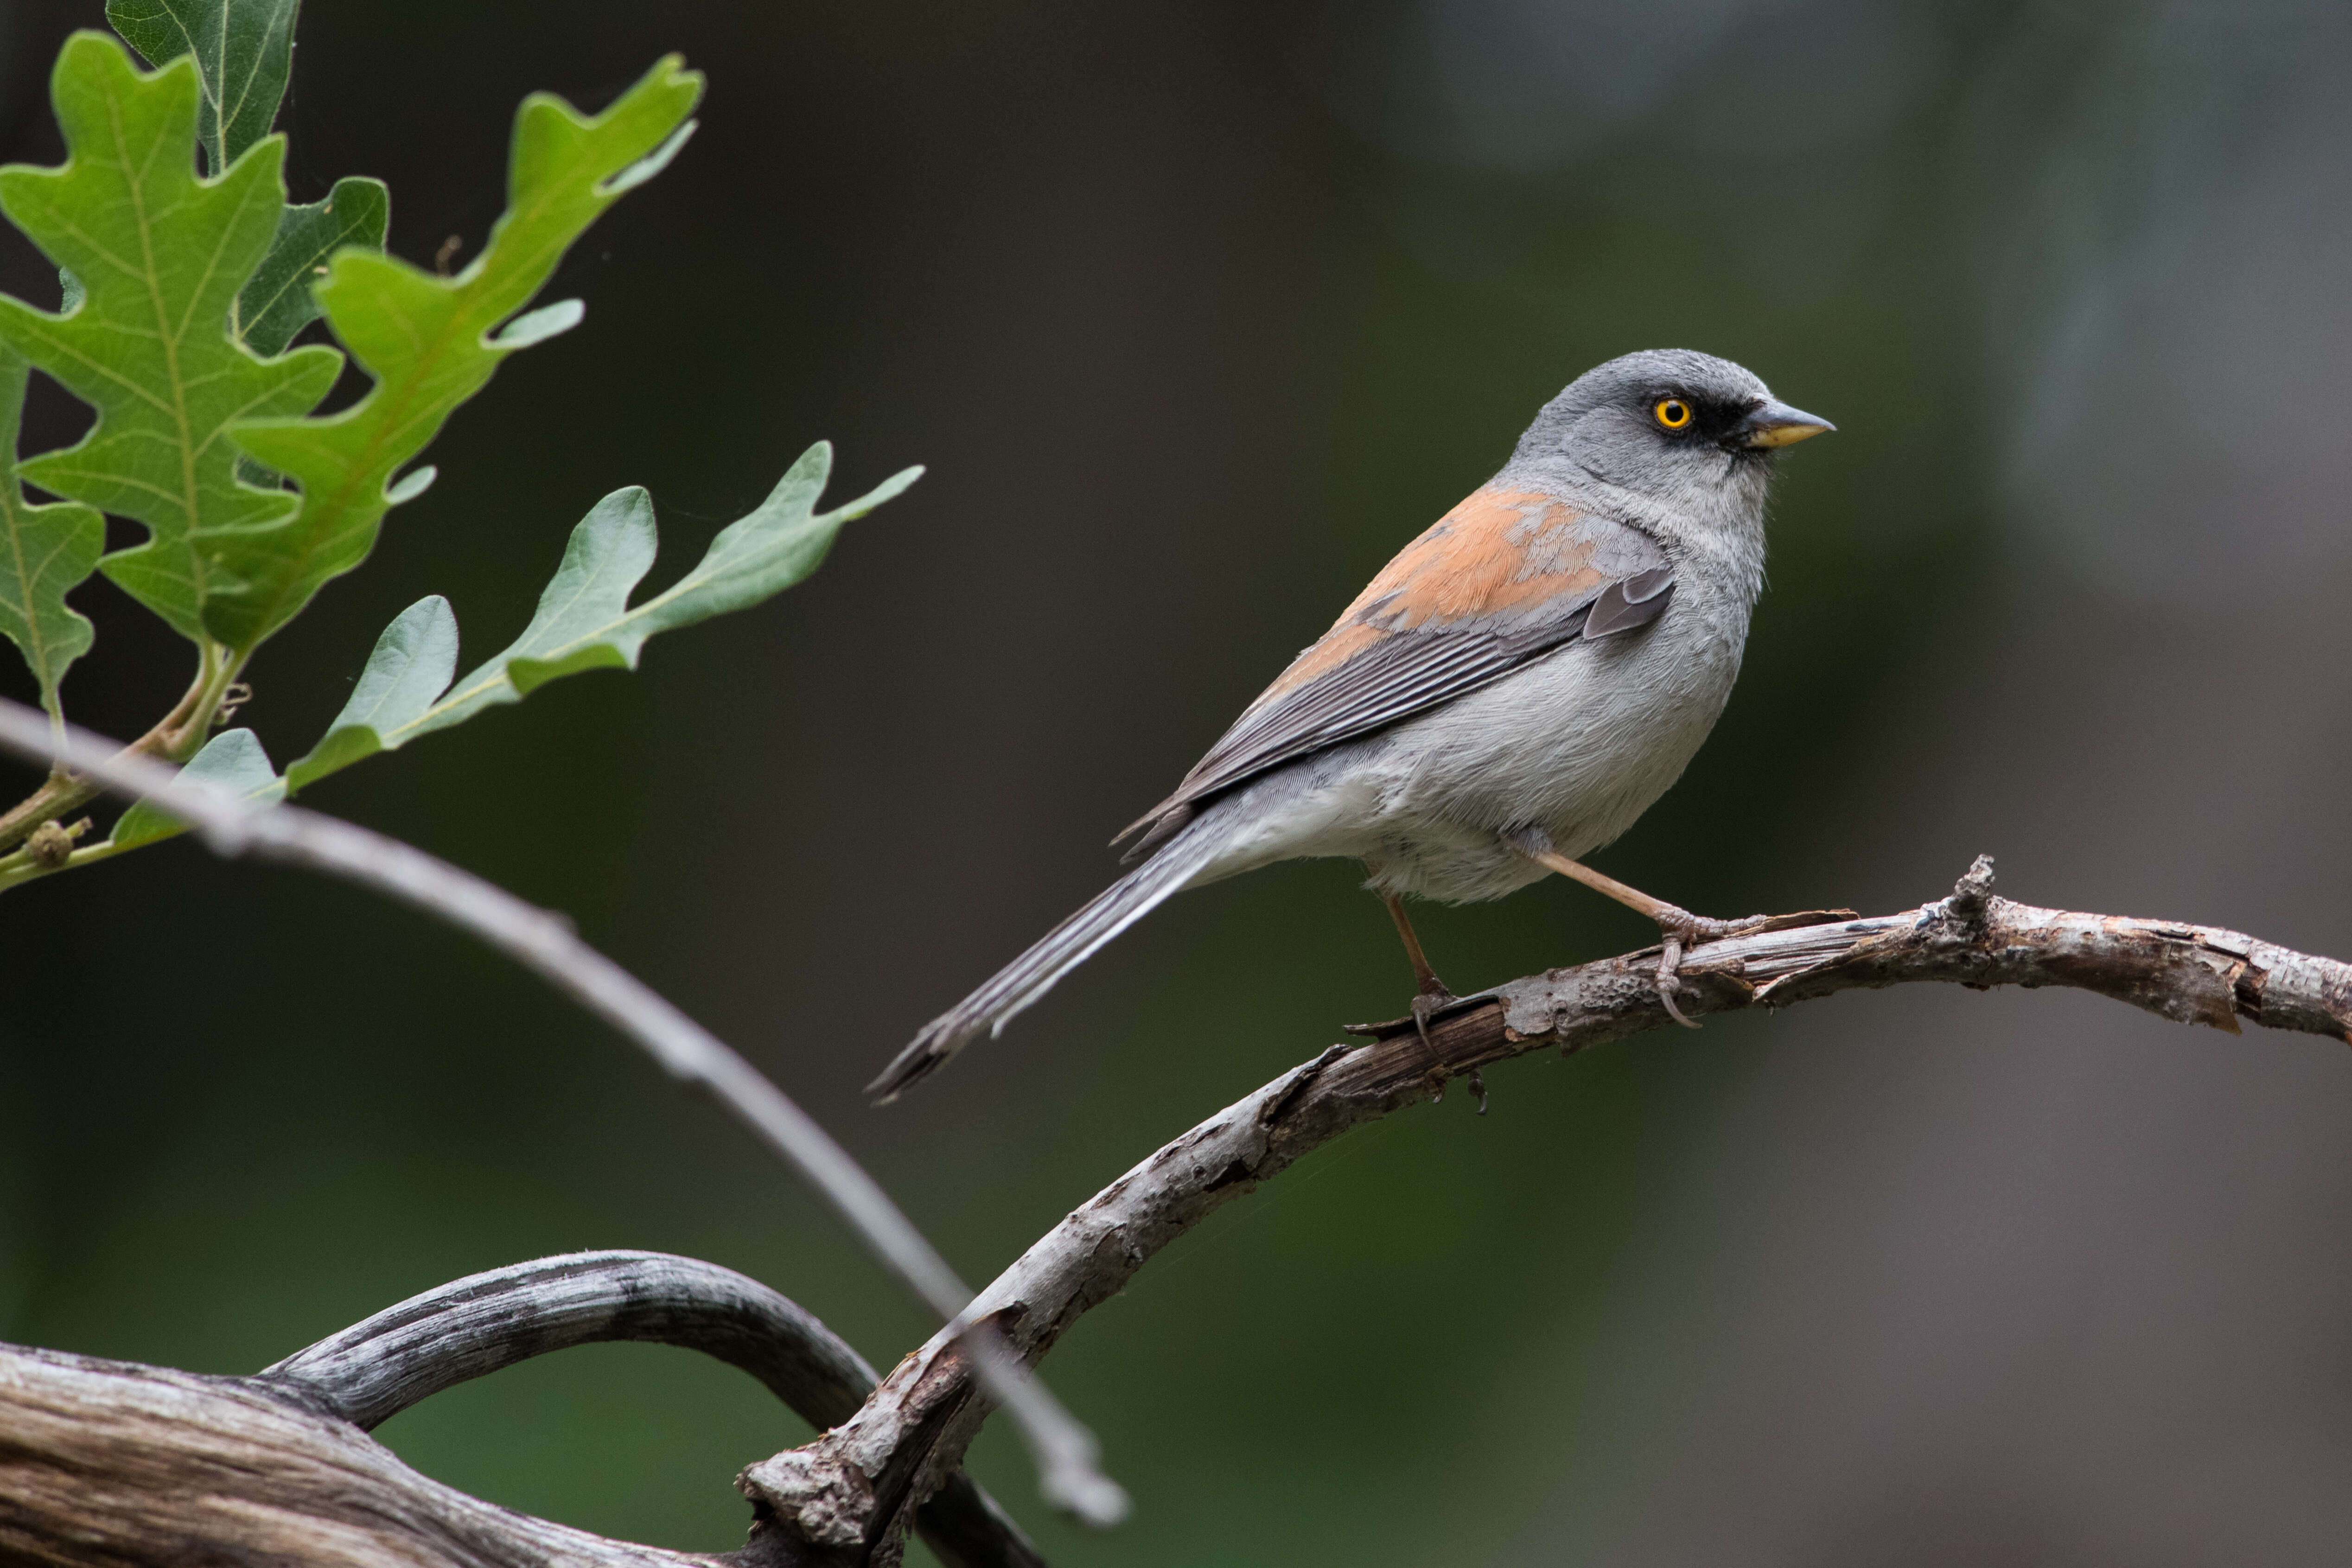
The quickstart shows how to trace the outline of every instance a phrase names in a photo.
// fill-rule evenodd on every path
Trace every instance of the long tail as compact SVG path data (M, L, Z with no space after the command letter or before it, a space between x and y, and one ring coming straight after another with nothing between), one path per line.
M1015 1016L1039 999L1066 974L1183 887L1213 858L1225 837L1214 817L1205 816L1194 822L1132 873L1115 883L1058 925L961 1003L926 1026L866 1089L877 1104L887 1103L942 1066L983 1029L993 1037Z

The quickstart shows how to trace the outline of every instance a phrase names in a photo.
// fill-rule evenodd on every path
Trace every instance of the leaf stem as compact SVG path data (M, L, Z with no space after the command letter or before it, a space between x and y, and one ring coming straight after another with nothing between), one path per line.
M202 642L197 675L173 708L147 732L125 748L124 752L182 763L204 743L222 700L251 654L224 647L207 637ZM32 795L0 815L0 851L15 849L40 825L78 809L104 793L100 785L53 761L50 775ZM0 872L24 863L17 855L0 859ZM62 716L52 715L52 737L63 737ZM80 864L89 851L76 851L67 868ZM0 889L26 879L0 879Z

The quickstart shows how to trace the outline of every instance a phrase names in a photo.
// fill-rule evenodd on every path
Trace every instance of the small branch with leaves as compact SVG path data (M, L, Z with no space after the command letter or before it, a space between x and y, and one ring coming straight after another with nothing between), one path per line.
M763 504L720 533L694 571L638 605L626 601L654 561L651 502L640 488L614 491L579 524L530 626L513 646L459 679L455 616L438 595L418 602L384 630L342 715L281 778L250 731L222 732L256 654L331 582L364 563L390 510L425 494L436 471L415 461L459 405L483 389L507 357L576 326L584 311L576 299L527 309L577 239L613 203L664 169L692 133L703 79L667 58L595 116L537 93L517 111L506 210L473 262L452 278L383 254L389 195L379 181L344 178L318 204L289 204L281 174L287 139L268 132L290 71L292 6L284 0L114 0L109 18L158 68L142 73L113 38L79 32L59 55L51 89L69 156L58 168L0 168L0 208L60 267L64 300L56 313L0 295L0 630L25 653L45 710L62 722L62 683L96 633L66 596L99 571L194 646L197 668L184 697L132 747L260 799L276 798L581 669L635 667L646 637L761 602L814 571L842 524L896 497L921 473L909 468L850 504L817 513L832 456L822 441L803 455ZM93 782L56 773L0 816L0 889L143 847L177 829L138 816L87 844L71 818L100 794ZM18 437L27 377L38 369L91 406L96 421L74 447L19 460ZM317 413L350 354L373 380L363 396L331 416ZM145 541L105 553L104 513L142 525ZM341 346L296 341L320 321ZM34 505L26 482L67 499Z

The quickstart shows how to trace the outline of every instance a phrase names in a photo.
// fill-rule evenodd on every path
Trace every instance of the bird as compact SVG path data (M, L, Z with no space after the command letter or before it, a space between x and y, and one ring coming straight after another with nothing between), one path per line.
M894 1100L983 1033L994 1035L1073 969L1175 893L1294 858L1359 858L1394 922L1417 981L1412 1016L1420 1026L1453 997L1433 969L1402 902L1407 896L1449 902L1495 900L1558 872L1634 909L1661 927L1658 992L1677 1021L1675 970L1685 945L1811 916L1708 920L1588 868L1579 859L1620 836L1679 778L1727 704L1765 574L1767 493L1780 451L1835 426L1778 399L1757 375L1731 361L1690 350L1646 350L1600 363L1540 407L1500 471L1402 549L1320 638L1302 651L1165 798L1113 839L1135 868L924 1028L867 1088L877 1104Z

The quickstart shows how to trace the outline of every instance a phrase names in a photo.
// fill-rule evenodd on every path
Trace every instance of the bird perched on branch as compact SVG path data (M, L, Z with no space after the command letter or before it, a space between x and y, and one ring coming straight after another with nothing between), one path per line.
M1765 566L1765 500L1776 451L1833 427L1775 398L1761 380L1734 363L1690 351L1649 351L1590 370L1541 409L1498 474L1406 547L1248 709L1169 796L1120 835L1138 866L922 1031L868 1088L886 1103L930 1073L982 1031L993 1033L1110 940L1176 892L1291 858L1357 857L1392 915L1419 983L1416 1020L1452 999L1430 966L1400 900L1406 895L1453 901L1496 900L1558 871L1655 920L1664 939L1658 985L1670 1013L1682 946L1780 921L1706 920L1588 869L1574 858L1614 839L1675 781L1718 719L1734 682Z

